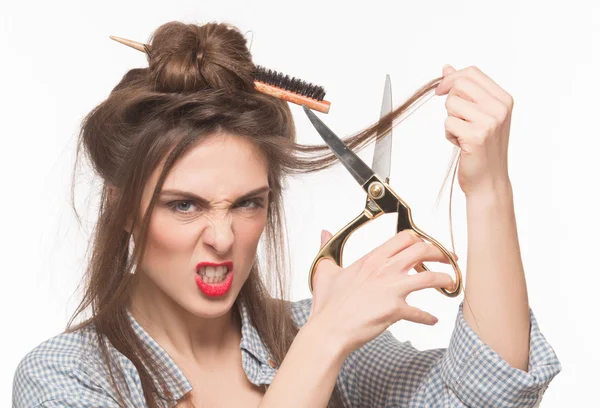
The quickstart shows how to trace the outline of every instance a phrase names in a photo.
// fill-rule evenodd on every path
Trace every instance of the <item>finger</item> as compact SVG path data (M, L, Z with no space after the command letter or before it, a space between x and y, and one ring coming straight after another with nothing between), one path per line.
M448 93L450 95L458 95L477 104L493 103L502 104L478 84L469 78L464 77L456 79L456 80Z
M444 124L444 128L446 132L446 138L452 142L451 138L457 140L459 135L462 139L474 138L476 136L474 133L473 125L469 123L462 119L452 116L448 116L445 120Z
M320 248L323 248L327 242L331 239L333 235L328 231L324 229L321 232L321 244Z
M361 267L367 259L372 259L373 263L377 262L373 258L373 256L378 257L375 259L379 259L386 256L384 255L390 251L397 252L417 242L422 242L422 239L415 234L411 229L407 229L398 233L383 244L364 255L353 264L354 265L359 268ZM401 242L396 242L396 244L402 245L394 250L393 241L395 240L406 240L405 244Z
M315 298L317 287L318 285L315 283L319 280L318 277L323 276L324 271L328 270L332 268L337 268L337 266L331 259L327 258L321 258L315 266L314 272L312 278L313 294L313 298ZM331 239L332 235L329 231L325 230L321 230L321 249Z
M411 306L407 305L406 307L402 308L402 319L405 320L411 321L416 323L420 323L429 325L433 325L437 323L438 319L433 315L418 308Z
M512 107L513 103L513 99L511 95L502 88L488 76L475 66L469 66L469 67L456 71L444 77L437 87L435 93L438 95L443 95L449 92L458 78L469 78L475 82L488 93L508 107Z
M473 102L472 108L475 108L475 115L479 110L478 116L486 115L480 118L482 120L487 119L487 116L492 116L502 121L510 112L508 108L500 101L488 93L476 83L467 79L459 79L451 89L446 100L447 105L449 97L459 97L464 100Z
M359 276L364 274L369 275L374 270L379 268L387 259L392 257L414 244L420 242L424 241L419 237L409 228L398 233L393 237L357 261L360 269Z
M460 144L458 141L457 137L456 137L452 134L446 130L445 131L445 138L451 142L451 143L460 148Z
M478 105L457 95L449 95L446 100L445 105L447 111L449 115L459 118L472 123L475 122L483 122L488 119L488 115L480 109L480 105Z
M390 258L385 263L377 272L383 274L393 272L406 273L417 265L427 261L431 262L450 263L449 259L446 256L441 250L432 244L425 242L419 242L414 244Z
M455 287L455 283L451 276L442 272L424 271L414 275L410 275L403 279L401 284L404 291L403 295L407 295L414 291L421 290L427 288L444 288L448 290L453 290Z
M319 281L323 280L329 274L336 271L340 268L334 261L329 258L321 258L316 264L312 278L313 295L313 299L317 297L317 288L320 287Z
M452 65L447 64L443 66L442 71L442 75L445 76L457 71L451 66Z
M478 106L471 101L467 100L456 94L456 91L452 90L446 99L445 106L448 113L448 117L454 117L458 119L462 119L463 121L471 123L476 120L482 120L483 115L477 107ZM466 133L454 133L449 131L445 125L445 138L460 149L461 146L457 135L463 135ZM467 127L464 124L461 128Z

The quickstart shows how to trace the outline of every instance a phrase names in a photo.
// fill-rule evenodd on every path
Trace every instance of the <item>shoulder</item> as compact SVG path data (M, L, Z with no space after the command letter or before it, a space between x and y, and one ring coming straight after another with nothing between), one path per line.
M76 397L80 395L82 390L92 385L90 379L93 371L88 368L96 361L93 351L95 347L94 335L88 327L73 332L60 334L46 340L29 351L20 361L14 374L13 383L13 407L36 407L61 401L72 401Z

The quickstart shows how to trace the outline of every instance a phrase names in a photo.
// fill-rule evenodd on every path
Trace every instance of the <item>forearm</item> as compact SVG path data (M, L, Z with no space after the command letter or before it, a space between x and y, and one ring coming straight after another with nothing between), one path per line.
M509 182L508 185L494 193L467 198L468 246L465 294L466 301L463 307L464 318L483 341L512 366L527 372L528 364L530 323L528 298L518 239L512 192Z
M308 321L300 330L291 346L258 408L278 408L283 406L290 408L326 407L329 400L345 358L341 348L324 338L317 322Z

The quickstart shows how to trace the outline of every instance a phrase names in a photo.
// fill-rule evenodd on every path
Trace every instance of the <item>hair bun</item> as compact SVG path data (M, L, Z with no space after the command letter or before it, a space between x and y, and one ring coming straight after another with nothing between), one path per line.
M243 34L236 27L223 23L208 23L201 26L194 24L186 24L179 22L170 22L160 26L154 33L151 39L151 54L149 58L149 80L155 91L164 92L190 92L211 89L220 89L232 92L236 90L243 90L250 91L254 86L254 80L253 76L255 68Z

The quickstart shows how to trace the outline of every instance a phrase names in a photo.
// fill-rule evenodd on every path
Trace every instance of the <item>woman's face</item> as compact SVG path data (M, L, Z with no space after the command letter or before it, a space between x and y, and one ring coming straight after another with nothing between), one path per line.
M247 139L231 134L219 134L204 139L184 155L167 175L151 218L144 258L136 273L142 273L142 286L158 301L165 297L196 316L210 318L219 316L227 312L233 304L247 278L255 259L258 243L266 224L269 192L267 163L262 153ZM202 291L198 282L197 265L202 262L220 263L232 262L233 269L231 286L225 294L209 295ZM142 212L146 209L160 173L160 167L153 174L145 187L142 199Z

